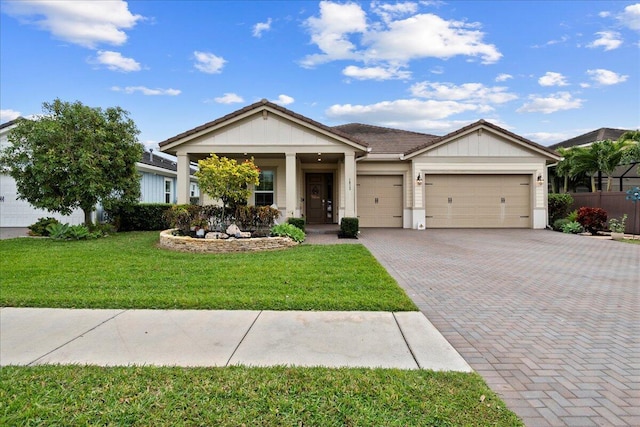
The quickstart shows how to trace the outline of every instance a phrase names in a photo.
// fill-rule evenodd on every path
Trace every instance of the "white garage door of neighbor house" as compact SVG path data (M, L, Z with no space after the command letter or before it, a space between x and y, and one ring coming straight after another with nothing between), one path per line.
M357 209L360 227L378 227L395 228L403 226L403 178L401 175L383 176L371 176L359 175L357 178Z
M84 222L84 216L82 210L76 210L69 216L51 213L45 210L35 208L25 200L18 200L16 184L15 180L8 175L4 174L0 174L0 227L27 227L35 223L39 218L46 217L53 217L64 223L76 224L80 224Z
M531 179L529 175L425 175L425 188L426 228L531 228Z

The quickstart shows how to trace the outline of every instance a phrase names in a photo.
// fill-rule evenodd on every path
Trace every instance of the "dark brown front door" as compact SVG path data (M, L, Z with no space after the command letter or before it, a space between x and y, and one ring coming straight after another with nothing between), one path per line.
M306 175L306 211L307 223L312 224L316 224L333 223L333 174L329 173L315 173Z

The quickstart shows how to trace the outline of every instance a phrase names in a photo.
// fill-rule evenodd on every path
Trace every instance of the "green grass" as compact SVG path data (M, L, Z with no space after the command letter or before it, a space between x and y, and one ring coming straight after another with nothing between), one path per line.
M176 252L157 248L158 232L131 232L88 241L56 241L49 239L13 239L0 241L2 280L0 284L0 306L29 307L193 309L321 310L417 311L417 307L363 245L303 245L287 250L238 254L197 254Z
M636 244L640 244L640 239L622 239L624 240L620 240L625 243Z
M439 426L522 426L521 421L508 410L477 374L368 369L286 368L282 367L264 368L231 367L225 368L165 368L145 367L111 368L71 366L40 366L27 368L3 367L0 385L0 425L66 425L161 426Z

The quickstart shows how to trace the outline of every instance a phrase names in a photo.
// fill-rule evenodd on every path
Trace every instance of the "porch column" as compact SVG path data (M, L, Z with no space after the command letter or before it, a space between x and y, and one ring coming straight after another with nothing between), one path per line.
M285 201L286 205L286 218L295 217L297 202L297 191L296 184L297 186L296 171L296 153L286 153L286 163L285 167L286 179L285 183L286 187Z
M177 204L189 204L190 200L190 161L188 153L177 153L177 177L176 181L177 191Z
M344 181L345 209L344 213L345 217L356 217L355 197L356 175L355 153L345 153L344 164Z

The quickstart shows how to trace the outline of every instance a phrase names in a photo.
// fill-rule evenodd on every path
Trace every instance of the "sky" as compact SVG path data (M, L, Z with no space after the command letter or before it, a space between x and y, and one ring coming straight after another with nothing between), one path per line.
M119 106L128 111L140 131L139 139L147 148L157 148L157 143L265 98L294 111L329 126L357 122L443 136L481 118L545 146L603 127L640 129L640 1L378 1L356 2L334 1L56 1L0 1L0 122L42 114L42 103L58 99L103 108Z

